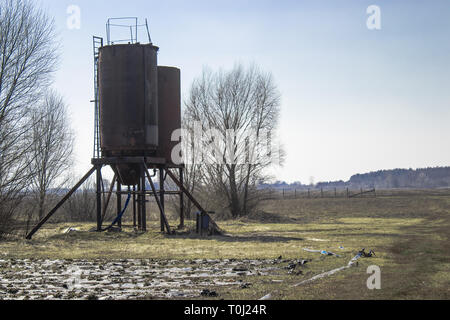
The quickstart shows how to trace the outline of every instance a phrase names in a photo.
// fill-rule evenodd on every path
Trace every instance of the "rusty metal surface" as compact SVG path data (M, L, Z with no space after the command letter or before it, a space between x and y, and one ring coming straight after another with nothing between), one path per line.
M100 133L101 147L103 156L138 156L153 155L158 145L158 79L157 56L158 48L150 44L143 45L139 44L127 44L123 45L104 46L99 51L99 92L100 114Z
M158 90L159 112L159 141L158 156L165 158L168 164L172 164L171 155L173 147L179 142L172 142L171 138L173 131L181 128L181 90L180 69L174 67L158 66Z
M142 173L141 167L139 164L131 163L125 163L121 164L118 164L114 166L111 166L116 174L118 175L118 180L120 184L128 186L129 185L137 185L138 182Z

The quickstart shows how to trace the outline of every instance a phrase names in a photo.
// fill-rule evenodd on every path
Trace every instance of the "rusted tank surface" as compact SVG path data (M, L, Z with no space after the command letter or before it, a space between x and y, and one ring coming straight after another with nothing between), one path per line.
M174 67L160 66L158 68L158 86L159 116L159 141L158 156L165 158L168 164L173 164L171 155L173 148L180 142L176 142L171 141L172 133L181 127L181 90L180 69Z
M112 167L113 171L117 174L117 177L119 181L122 185L137 185L141 176L141 166L138 164L129 163L125 164L119 164Z
M122 45L103 46L99 51L98 72L99 86L100 124L100 141L103 156L150 156L155 154L159 142L158 133L158 76L157 57L158 47L148 44L126 44Z

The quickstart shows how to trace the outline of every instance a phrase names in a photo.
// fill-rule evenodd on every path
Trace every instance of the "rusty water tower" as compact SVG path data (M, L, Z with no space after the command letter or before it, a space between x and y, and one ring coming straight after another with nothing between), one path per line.
M163 161L167 164L172 164L171 151L174 145L171 139L172 131L181 127L180 69L173 67L163 67L157 65L157 55L159 48L151 44L137 44L106 45L99 49L98 64L99 116L99 133L101 154L105 157L134 157L138 156L158 158L159 162ZM136 185L141 174L140 165L123 163L116 166L119 181L124 185Z
M180 226L184 226L184 196L187 196L203 216L208 214L183 185L183 165L173 164L171 157L172 149L178 142L171 141L172 132L181 127L181 100L180 69L174 67L158 66L158 54L159 48L152 43L147 22L139 24L137 18L114 18L108 20L106 27L107 31L107 43L103 44L103 37L93 37L94 66L94 88L95 102L94 154L91 162L93 166L86 174L64 197L32 230L27 236L28 240L92 174L96 171L96 193L97 231L104 231L114 225L122 226L122 216L130 206L133 213L133 226L138 230L145 231L147 211L146 204L148 197L154 197L160 211L161 231L173 233L165 215L164 204L166 194L179 195L180 201ZM116 193L117 209L117 216L108 228L103 228L103 224L112 193ZM103 182L102 169L109 165L115 173L113 179L107 191ZM112 40L112 31L115 27L130 31L125 40ZM139 28L145 28L147 35L146 44L138 40ZM177 190L165 190L165 181L169 177L178 188ZM158 172L159 177L158 190L152 180ZM126 202L122 207L122 196L127 196ZM211 220L215 231L219 230L216 224Z

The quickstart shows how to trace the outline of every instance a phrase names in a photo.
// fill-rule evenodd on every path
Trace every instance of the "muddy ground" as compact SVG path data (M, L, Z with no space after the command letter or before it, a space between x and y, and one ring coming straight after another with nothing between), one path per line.
M0 299L148 299L191 298L217 297L214 288L227 286L244 288L250 284L243 281L244 276L247 281L254 276L269 275L277 275L285 272L277 260L236 260L232 259L218 260L183 260L128 259L114 261L62 260L47 260L13 259L0 261Z

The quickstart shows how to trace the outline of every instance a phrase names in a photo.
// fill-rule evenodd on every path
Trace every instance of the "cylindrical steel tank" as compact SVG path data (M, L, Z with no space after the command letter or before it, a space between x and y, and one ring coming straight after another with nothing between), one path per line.
M166 161L169 165L173 163L171 155L172 154L172 150L179 142L175 141L171 141L172 133L176 130L181 128L181 94L180 69L174 67L158 66L158 82L159 128L159 139L158 156L166 159Z
M100 122L100 141L103 156L150 156L155 155L159 140L158 133L158 76L157 57L158 47L148 44L125 44L100 47L98 66L99 90Z

